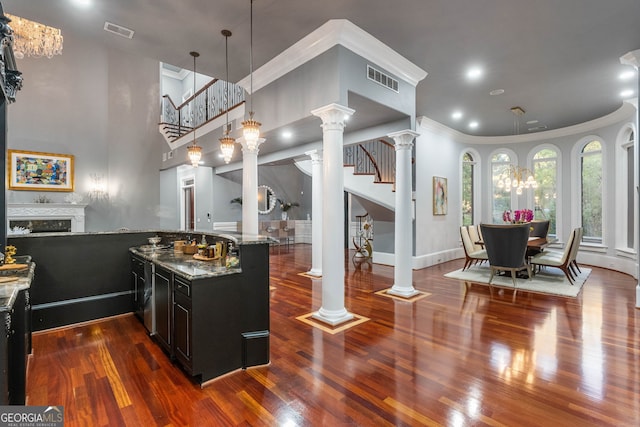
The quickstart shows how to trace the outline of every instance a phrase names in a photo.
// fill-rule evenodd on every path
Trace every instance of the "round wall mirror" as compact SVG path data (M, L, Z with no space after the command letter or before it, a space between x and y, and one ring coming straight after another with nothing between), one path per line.
M275 207L276 203L276 198L275 194L272 189L268 186L264 185L260 185L258 188L258 213L263 215L272 212Z

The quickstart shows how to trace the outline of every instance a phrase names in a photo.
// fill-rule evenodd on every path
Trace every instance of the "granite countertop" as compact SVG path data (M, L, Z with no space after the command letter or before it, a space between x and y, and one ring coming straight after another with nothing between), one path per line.
M132 247L130 252L169 270L191 281L193 280L237 274L242 272L242 268L226 268L225 263L220 264L215 261L202 261L193 258L193 255L188 255L178 252L176 254L172 248L151 250L141 247Z
M31 256L18 256L15 258L17 264L28 264L27 268L17 271L12 270L0 271L0 278L10 277L15 279L9 282L0 283L0 312L5 312L11 310L19 291L30 288L33 278L36 264L31 261Z
M151 229L147 230L129 230L107 231L85 232L56 232L38 233L16 234L9 234L7 238L32 238L58 236L72 236L91 235L114 234L124 234L129 233L133 234L140 233L154 233L159 235L168 234L187 234L196 237L204 235L213 238L217 237L229 239L238 245L265 244L277 242L278 241L268 236L258 235L247 235L240 232L236 232L226 231L222 232L214 231L195 231L173 230L164 230Z

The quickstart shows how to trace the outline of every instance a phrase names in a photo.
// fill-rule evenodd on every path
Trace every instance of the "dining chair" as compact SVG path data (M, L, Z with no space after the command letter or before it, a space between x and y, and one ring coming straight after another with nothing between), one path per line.
M546 238L547 236L550 224L550 220L538 220L529 222L530 228L530 237L537 237Z
M571 233L567 242L562 252L551 250L542 252L532 257L530 263L536 267L552 267L559 268L565 275L572 286L575 279L574 274L570 267L571 263L571 255L575 245L576 247L575 252L579 246L580 242L577 238L580 232L581 228L575 228Z
M480 227L491 270L490 285L496 272L505 271L510 272L514 287L514 299L517 286L516 276L519 271L526 270L530 280L532 277L531 265L526 262L526 253L529 234L529 224L506 225L486 224L481 224Z
M477 249L474 243L469 234L469 229L465 226L461 226L460 231L463 247L465 254L465 263L463 269L464 270L475 264L479 262L481 263L487 260L487 251L481 248Z

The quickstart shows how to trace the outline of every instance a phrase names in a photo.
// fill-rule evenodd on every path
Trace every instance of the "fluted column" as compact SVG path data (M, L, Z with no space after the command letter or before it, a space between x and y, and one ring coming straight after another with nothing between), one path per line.
M351 320L354 316L345 309L344 302L345 251L343 242L344 234L344 217L343 136L345 118L353 114L355 110L336 104L331 104L312 111L312 114L321 118L323 133L323 187L322 222L325 227L329 225L332 229L323 231L322 244L322 306L312 317L332 325Z
M412 177L411 164L412 142L419 134L411 130L404 130L387 135L394 139L396 155L395 200L395 256L394 283L391 289L386 293L407 298L420 294L413 286L412 263L412 245L413 239L411 206L412 208Z
M318 277L322 276L322 235L323 225L322 216L323 196L322 192L323 186L323 167L322 154L321 150L314 150L304 153L311 157L312 163L312 265L307 274Z
M637 189L640 184L640 158L640 147L639 142L640 138L638 134L640 129L640 106L638 100L640 100L640 49L631 51L621 57L620 62L625 65L630 65L635 67L636 73L636 106L636 116L635 121L636 126L635 143L634 150L636 158L634 163L636 164L635 171L634 185ZM640 308L640 263L637 258L636 265L638 266L637 277L639 281L636 287L636 308ZM636 224L635 236L636 242L640 242L640 227ZM638 199L638 209L640 209L640 196Z
M259 146L264 142L264 138L260 138L254 150L249 148L242 137L237 140L242 144L243 162L242 201L242 234L248 236L254 236L258 235L258 209L257 158L259 150Z

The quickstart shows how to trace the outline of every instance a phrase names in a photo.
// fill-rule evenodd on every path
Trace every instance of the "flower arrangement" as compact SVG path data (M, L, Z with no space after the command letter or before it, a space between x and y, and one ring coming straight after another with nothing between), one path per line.
M525 223L530 222L534 219L534 214L532 210L528 209L523 209L521 210L516 210L512 212L511 210L505 210L503 213L503 221L514 224L519 223Z
M299 203L295 202L285 202L285 201L281 199L277 199L278 202L281 210L284 212L286 212L291 208L295 206L299 206Z

